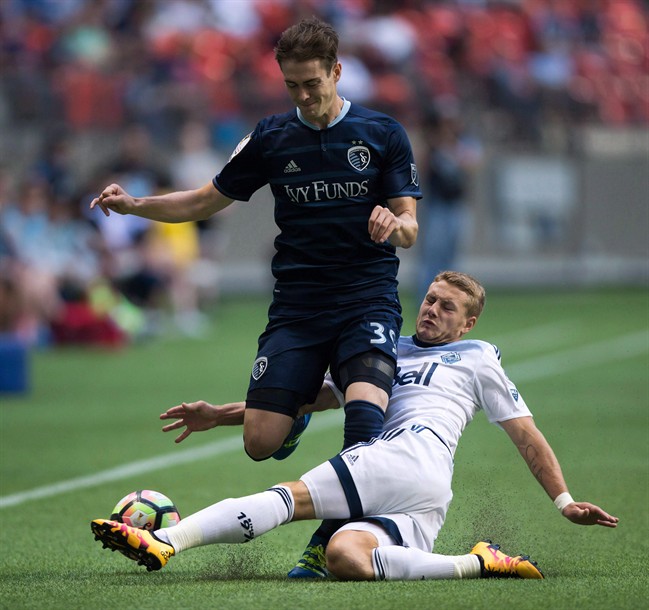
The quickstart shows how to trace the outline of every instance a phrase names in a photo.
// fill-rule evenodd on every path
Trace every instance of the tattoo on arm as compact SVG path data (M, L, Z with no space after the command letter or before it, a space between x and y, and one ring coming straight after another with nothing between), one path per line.
M530 470L537 480L542 484L543 478L543 469L542 465L538 461L538 452L532 443L523 448L523 456L528 465Z

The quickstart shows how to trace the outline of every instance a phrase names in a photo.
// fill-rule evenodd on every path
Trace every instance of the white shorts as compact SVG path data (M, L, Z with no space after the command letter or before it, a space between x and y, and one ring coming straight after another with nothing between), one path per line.
M443 523L452 497L451 486L453 463L450 451L431 430L422 426L387 431L377 439L352 446L327 462L311 470L300 478L310 491L317 519L350 519L378 524L387 531L397 544L415 547L430 552ZM360 529L352 523L345 529Z

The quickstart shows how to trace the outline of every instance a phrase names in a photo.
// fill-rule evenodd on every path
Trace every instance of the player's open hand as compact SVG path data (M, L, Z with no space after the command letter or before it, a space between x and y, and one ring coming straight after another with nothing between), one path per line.
M181 434L175 439L175 443L180 443L188 437L193 431L203 431L211 429L217 426L219 420L218 407L210 404L205 401L196 401L198 402L186 403L172 407L160 415L160 419L175 419L176 421L166 425L162 428L163 432L167 432L179 429L185 427Z
M119 184L111 184L105 188L97 198L93 199L90 205L90 209L94 209L98 205L106 216L110 216L111 211L121 214L128 214L135 206L134 198L129 195Z
M565 517L574 523L582 525L600 525L606 527L615 528L618 522L618 518L610 515L597 506L587 502L573 502L565 507L562 512Z
M378 204L373 209L368 222L368 229L371 239L376 243L382 243L389 239L393 232L400 228L400 221L391 210Z

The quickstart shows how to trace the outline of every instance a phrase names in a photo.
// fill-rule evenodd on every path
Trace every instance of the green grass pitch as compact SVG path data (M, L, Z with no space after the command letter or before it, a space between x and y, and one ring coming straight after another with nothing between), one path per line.
M178 608L277 609L490 608L614 609L647 607L649 565L649 309L646 289L613 289L595 291L491 291L484 315L470 336L491 341L502 349L504 366L520 390L559 457L574 498L595 502L621 519L617 530L574 526L562 518L529 473L507 436L479 415L466 432L457 452L453 503L435 550L460 555L483 537L499 542L507 553L528 552L545 572L545 581L287 582L285 575L299 555L316 523L292 523L246 545L200 547L177 557L162 571L150 574L118 554L102 550L89 531L90 519L107 516L117 499L136 488L154 488L170 496L186 515L222 498L253 493L280 481L291 480L337 452L341 441L341 414L316 415L297 452L285 462L252 463L241 450L239 428L227 428L194 435L179 446L160 432L159 412L184 400L232 401L243 397L258 335L266 322L266 300L226 299L215 313L213 330L202 340L165 339L113 351L66 349L35 352L31 360L31 392L24 396L0 395L0 608ZM404 298L405 332L412 331L416 305Z

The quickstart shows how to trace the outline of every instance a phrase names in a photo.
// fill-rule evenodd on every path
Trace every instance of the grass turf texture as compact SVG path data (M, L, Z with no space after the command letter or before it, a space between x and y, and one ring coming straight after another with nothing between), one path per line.
M545 581L445 581L356 583L287 581L284 575L298 557L316 523L292 523L246 545L213 546L195 549L174 558L164 570L151 574L119 555L103 550L90 533L89 520L107 516L116 500L138 487L156 489L170 496L185 515L223 498L253 493L281 481L290 480L334 454L342 441L339 414L316 415L295 455L285 461L251 462L238 446L220 455L128 474L0 508L0 607L5 608L281 608L486 608L491 607L620 609L645 607L648 592L649 418L647 291L638 290L604 290L599 292L490 292L486 311L470 337L490 340L502 348L504 364L557 453L575 499L591 500L622 519L617 530L579 527L562 518L529 473L507 436L479 415L466 432L457 452L453 504L434 550L450 554L464 553L480 538L491 538L512 554L523 551L535 558L546 575ZM35 352L32 357L32 390L27 396L0 396L0 496L4 498L64 481L77 481L126 464L160 456L168 458L240 435L240 429L227 428L194 435L178 447L173 444L174 433L162 435L158 413L183 400L233 401L244 395L257 337L265 322L266 301L226 300L216 313L214 328L203 341L161 340L114 352L74 349ZM404 332L411 332L417 306L406 298ZM629 336L628 342L608 350L619 336ZM544 369L558 361L558 370Z

